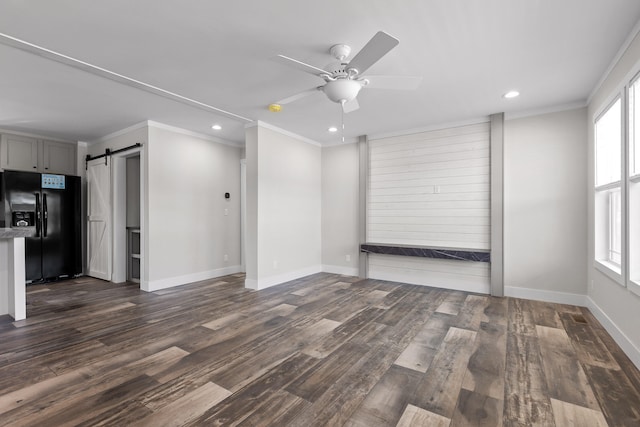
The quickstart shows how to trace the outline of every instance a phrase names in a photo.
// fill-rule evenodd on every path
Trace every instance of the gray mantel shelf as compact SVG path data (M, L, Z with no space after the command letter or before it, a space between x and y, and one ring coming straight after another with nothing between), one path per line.
M33 229L29 228L0 228L0 239L8 239L26 237L30 236L33 232Z
M490 262L490 251L464 249L431 247L423 246L410 246L389 244L369 243L361 244L360 251L364 253L404 256L430 258L446 259L481 262Z

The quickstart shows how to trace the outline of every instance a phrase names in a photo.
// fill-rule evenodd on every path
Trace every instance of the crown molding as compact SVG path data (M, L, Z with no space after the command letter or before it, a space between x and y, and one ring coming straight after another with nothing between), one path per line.
M510 120L529 117L572 110L577 109L584 108L588 105L586 101L573 102L575 103L562 104L546 107L536 109L519 111L511 113L505 113L505 120Z
M588 106L591 102L596 93L599 91L606 80L612 72L637 36L640 32L640 21L638 21L629 34L623 43L618 50L616 54L611 62L605 71L595 85L587 98L586 103Z
M453 122L443 123L421 127L389 132L367 135L368 141L387 138L409 135L432 131L458 127L482 123L489 123L489 116L484 117Z
M257 126L272 130L285 135L301 141L315 146L322 147L322 144L316 141L306 137L297 134L262 121L257 120L244 126L247 129Z
M242 148L244 145L244 143L239 143L214 136L196 132L173 126L153 121L147 121L146 124L150 127L165 130L184 135L198 138L228 146L236 148Z
M51 141L73 144L77 144L77 141L68 140L39 134L27 132L17 131L4 128L0 128L0 134L9 134L22 136L39 139L43 139Z

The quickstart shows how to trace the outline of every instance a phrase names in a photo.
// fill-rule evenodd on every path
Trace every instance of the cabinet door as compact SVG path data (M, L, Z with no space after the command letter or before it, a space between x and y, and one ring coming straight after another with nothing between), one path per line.
M21 136L4 134L6 135L2 135L1 146L1 160L0 165L3 169L14 170L29 171L36 172L38 164L38 143L37 139Z
M76 175L76 147L72 144L43 140L43 156L41 166L41 172L46 173L72 175Z

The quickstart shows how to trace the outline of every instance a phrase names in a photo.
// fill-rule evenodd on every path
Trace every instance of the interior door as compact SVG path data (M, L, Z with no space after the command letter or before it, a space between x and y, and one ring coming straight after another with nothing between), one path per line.
M111 183L110 162L109 157L90 161L87 168L87 232L88 242L87 246L88 254L88 274L93 277L105 280L111 281L112 267L111 196Z

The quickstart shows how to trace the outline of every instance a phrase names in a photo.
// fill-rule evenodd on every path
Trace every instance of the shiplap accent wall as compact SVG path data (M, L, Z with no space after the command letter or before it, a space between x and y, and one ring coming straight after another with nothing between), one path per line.
M367 194L367 242L468 249L490 249L490 123L475 124L369 141L369 172ZM369 256L369 277L460 289L488 292L489 278L489 263L482 263L385 256Z

